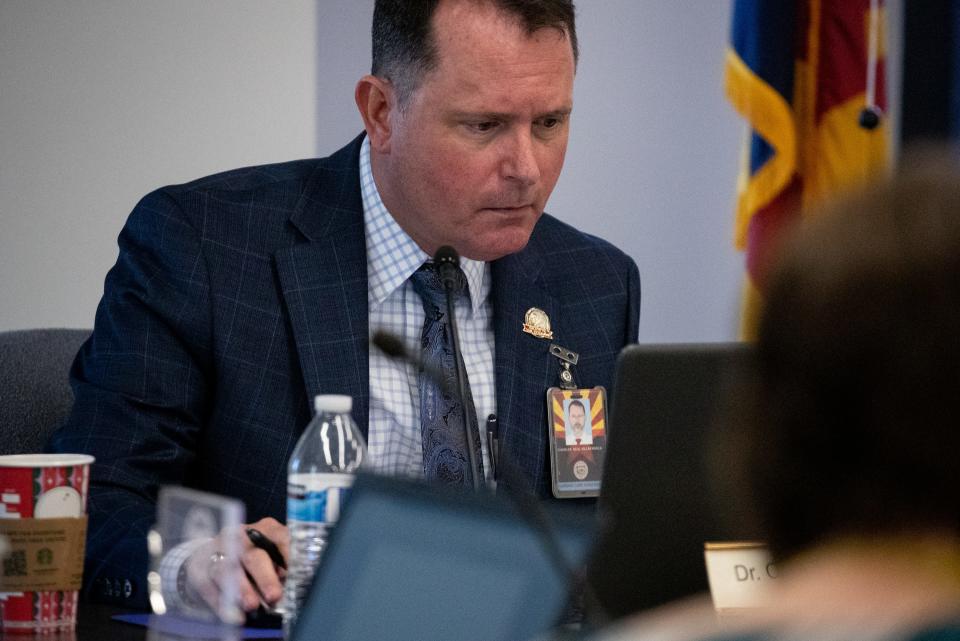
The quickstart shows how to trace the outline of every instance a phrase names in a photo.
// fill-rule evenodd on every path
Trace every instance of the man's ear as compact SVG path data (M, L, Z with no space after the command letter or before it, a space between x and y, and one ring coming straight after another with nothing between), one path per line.
M364 124L367 135L373 150L380 153L389 153L391 134L391 115L396 106L396 93L392 85L387 81L372 75L366 75L358 81L355 91L355 100Z

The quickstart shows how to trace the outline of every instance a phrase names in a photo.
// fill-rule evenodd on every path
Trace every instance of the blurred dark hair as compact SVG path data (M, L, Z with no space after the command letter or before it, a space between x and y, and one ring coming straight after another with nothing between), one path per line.
M372 32L372 74L390 81L397 91L401 105L405 103L425 75L437 67L437 50L431 27L431 20L440 0L376 0L374 9ZM572 47L575 63L578 58L578 46L575 27L575 8L572 0L473 0L491 4L503 13L514 16L527 33L531 34L543 28L555 28L566 34Z
M756 377L738 425L734 425L744 483L775 556L780 559L833 537L893 534L938 529L960 532L960 363L960 178L953 163L928 157L901 161L915 167L885 183L836 204L805 222L787 241L771 275L757 343Z
M577 406L585 413L585 407L583 403L579 400L572 400L568 405L568 413L572 407Z

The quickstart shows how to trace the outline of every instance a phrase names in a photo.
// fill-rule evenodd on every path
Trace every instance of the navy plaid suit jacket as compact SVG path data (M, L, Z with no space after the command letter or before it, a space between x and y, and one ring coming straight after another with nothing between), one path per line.
M250 522L266 516L285 519L286 462L310 415L310 399L318 393L344 393L354 397L354 418L365 433L368 420L368 333L365 241L358 169L360 138L330 157L236 170L150 193L136 206L119 237L119 259L107 276L93 334L77 355L70 374L76 400L69 422L51 438L50 450L93 453L85 589L101 599L145 606L146 532L153 522L156 493L161 484L183 484L244 500ZM611 386L615 357L625 344L636 341L640 303L638 270L631 259L607 243L543 215L526 249L492 264L497 404L502 442L540 496L549 495L549 469L545 425L545 389L557 383L558 362L548 354L549 342L520 332L526 310L536 305L549 315L557 342L582 354L576 373L581 384Z

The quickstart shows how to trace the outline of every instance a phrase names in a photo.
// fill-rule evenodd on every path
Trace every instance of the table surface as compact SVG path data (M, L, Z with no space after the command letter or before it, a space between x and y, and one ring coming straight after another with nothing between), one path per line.
M68 633L62 640L54 636L43 635L43 641L98 641L145 641L147 634L147 628L111 620L112 615L133 613L135 611L102 604L81 602L78 612L78 622L75 635Z
M128 614L137 614L142 612L109 605L81 602L78 614L78 623L75 630L46 633L37 636L25 635L5 635L0 631L1 641L134 641L157 641L190 641L187 637L166 634L155 632L150 635L147 627L112 620L113 615ZM556 637L543 637L553 639L570 639L579 637L580 625L566 625L555 631Z
M76 630L50 632L35 636L18 634L0 634L4 641L14 641L21 639L28 641L144 641L147 637L147 628L119 622L111 620L112 615L134 613L135 611L112 606L94 603L80 602L77 625Z
M95 603L81 602L78 614L78 623L75 631L44 634L41 638L33 637L31 641L145 641L148 637L152 641L186 641L194 637L157 631L150 634L147 627L113 620L113 615L128 614L143 614L143 612ZM226 636L234 640L238 630L232 629ZM5 637L4 641L12 639L16 637ZM274 636L280 631L270 631ZM22 637L28 640L32 637ZM197 638L211 638L205 636Z

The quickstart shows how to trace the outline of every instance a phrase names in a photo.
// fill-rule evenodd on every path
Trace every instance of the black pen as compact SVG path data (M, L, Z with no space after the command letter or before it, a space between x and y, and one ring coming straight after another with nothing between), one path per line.
M265 536L258 530L254 528L246 528L246 533L248 538L255 547L265 551L275 566L279 568L286 569L286 564L284 559L276 544Z
M282 624L282 613L275 607L270 605L265 598L260 588L248 570L244 566L244 572L260 601L260 606L256 611L247 613L246 625L257 628L279 628ZM256 548L264 550L276 567L286 569L286 563L276 544L255 528L246 528L245 531L248 538Z
M487 419L487 438L489 454L492 468L492 476L494 481L498 480L499 460L499 426L496 414L490 414Z

